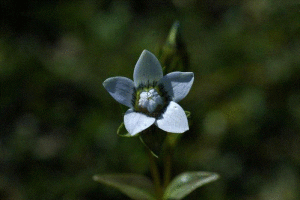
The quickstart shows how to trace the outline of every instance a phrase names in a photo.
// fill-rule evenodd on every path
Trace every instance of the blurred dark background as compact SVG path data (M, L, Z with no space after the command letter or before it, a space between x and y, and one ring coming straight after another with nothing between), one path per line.
M118 173L137 173L149 175L147 156L138 138L122 138L117 136L116 131L123 118L119 105L103 88L102 83L107 77L118 76L132 77L134 66L143 49L147 49L155 54L164 42L174 21L179 20L182 27L182 36L185 41L191 64L188 70L195 72L195 81L190 93L181 103L183 108L192 112L192 127L183 136L174 155L173 176L185 171L210 171L219 173L222 178L195 191L185 199L219 200L228 199L257 200L287 200L300 199L300 65L300 6L292 1L252 0L232 1L204 0L150 0L146 1L128 0L79 0L27 1L5 0L0 2L0 143L0 200L60 200L130 199L116 190L92 181L93 174Z

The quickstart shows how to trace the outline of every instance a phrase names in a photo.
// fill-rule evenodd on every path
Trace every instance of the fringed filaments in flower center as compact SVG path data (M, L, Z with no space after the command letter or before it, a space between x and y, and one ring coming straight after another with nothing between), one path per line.
M152 114L160 104L162 106L164 103L163 99L158 93L155 89L151 89L148 91L142 91L140 94L139 102L138 103L139 107L144 108L142 109L147 109L150 114Z

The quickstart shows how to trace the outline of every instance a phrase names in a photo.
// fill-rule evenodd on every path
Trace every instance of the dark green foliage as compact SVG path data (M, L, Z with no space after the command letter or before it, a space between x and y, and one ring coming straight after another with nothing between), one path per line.
M114 76L125 76L131 79L135 63L144 48L160 56L159 50L163 48L171 27L177 19L180 23L181 40L185 43L183 50L189 61L173 69L194 72L195 80L189 95L180 103L184 109L191 111L191 125L189 131L182 136L175 150L172 178L185 171L211 171L220 174L221 179L190 194L186 199L218 200L227 199L299 199L300 139L300 50L299 5L289 1L239 1L238 4L231 1L157 1L121 1L102 0L64 1L1 1L0 57L0 200L15 199L49 200L64 199L72 200L117 199L129 199L115 190L92 181L93 174L122 173L135 173L149 175L147 156L138 137L130 138L119 137L116 133L124 113L103 87L102 83L106 78Z

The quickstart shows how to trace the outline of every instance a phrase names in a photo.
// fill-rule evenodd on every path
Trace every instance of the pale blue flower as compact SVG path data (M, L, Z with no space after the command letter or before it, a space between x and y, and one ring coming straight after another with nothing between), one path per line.
M189 92L192 86L194 80L194 76L193 72L173 72L163 76L162 68L158 60L151 52L144 50L136 63L133 75L133 81L124 77L115 77L109 78L103 82L105 88L115 100L124 105L129 107L124 116L124 121L125 127L131 136L134 136L154 124L161 129L167 132L176 133L183 133L189 129L187 117L181 106L177 103L185 97Z

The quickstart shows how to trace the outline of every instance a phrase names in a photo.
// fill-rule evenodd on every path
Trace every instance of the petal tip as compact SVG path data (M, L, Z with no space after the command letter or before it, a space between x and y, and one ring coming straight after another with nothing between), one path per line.
M108 83L108 79L107 79L101 84L105 87L105 89Z
M105 80L105 82L104 80L102 84L105 89L107 90L107 88L112 79L113 78L109 78Z
M144 49L141 54L142 55L148 54L152 55L154 54L149 51L145 49Z
M156 56L151 52L145 49L144 49L141 54L139 60L148 59L148 63L150 60L157 60Z

